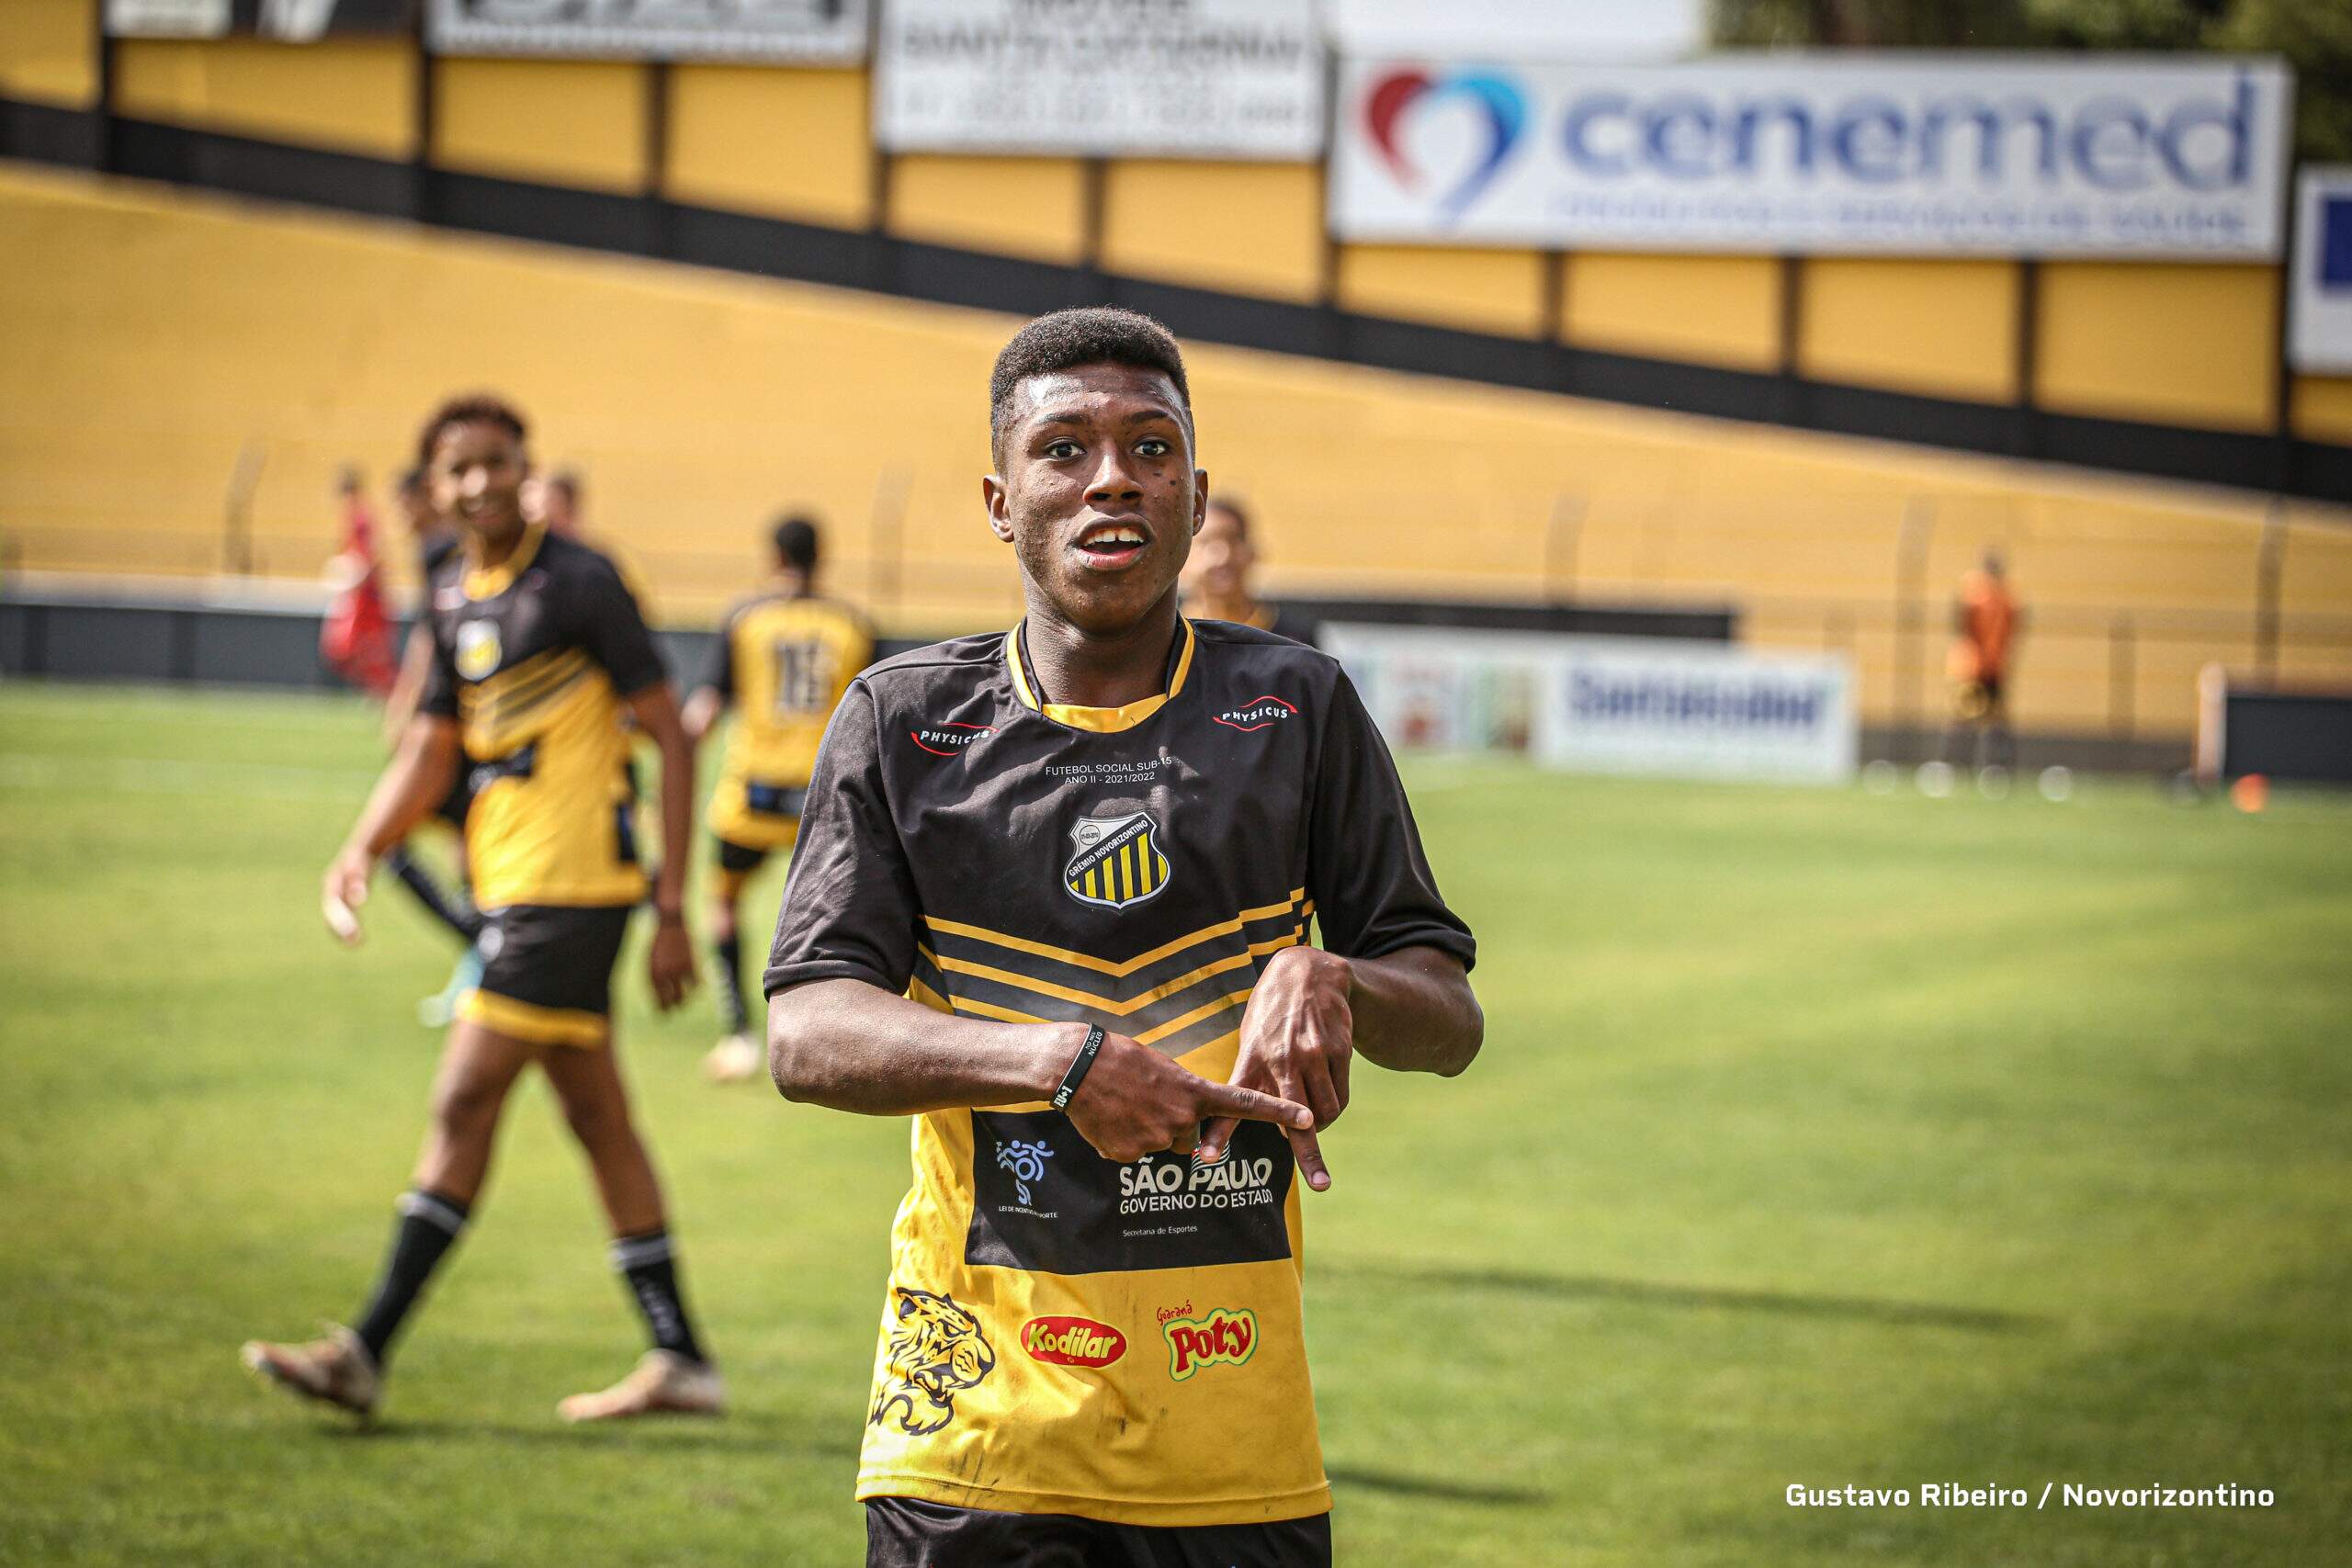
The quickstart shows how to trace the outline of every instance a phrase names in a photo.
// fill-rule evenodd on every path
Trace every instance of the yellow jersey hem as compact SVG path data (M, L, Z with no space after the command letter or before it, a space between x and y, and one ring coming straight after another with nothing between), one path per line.
M477 889L477 908L486 915L518 907L541 907L576 908L632 908L645 901L650 890L650 881L640 873L632 878L598 883L510 889L494 884Z
M858 1501L885 1497L907 1497L958 1507L1022 1514L1062 1514L1105 1522L1151 1528L1266 1523L1317 1516L1331 1511L1331 1496L1328 1483L1297 1492L1270 1496L1186 1500L1158 1500L1094 1497L991 1488L904 1472L861 1472L854 1495Z

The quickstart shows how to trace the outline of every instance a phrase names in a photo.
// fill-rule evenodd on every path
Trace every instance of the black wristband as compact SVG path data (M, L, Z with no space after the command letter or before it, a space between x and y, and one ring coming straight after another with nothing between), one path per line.
M1051 1100L1052 1106L1057 1110L1066 1109L1089 1071L1105 1039L1105 1032L1100 1025L1091 1025L1085 1040Z

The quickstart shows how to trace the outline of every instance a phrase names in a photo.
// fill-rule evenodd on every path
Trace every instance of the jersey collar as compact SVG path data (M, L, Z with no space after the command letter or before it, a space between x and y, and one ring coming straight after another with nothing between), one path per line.
M1191 621L1180 616L1181 640L1166 693L1116 707L1099 707L1040 702L1025 671L1021 647L1025 621L1017 625L1004 638L1006 661L1015 693L1021 705L1069 728L1102 733L1128 730L1152 716L1181 692L1188 677L1196 642Z
M473 565L470 542L466 547L468 565L463 577L463 589L468 600L480 601L493 597L504 592L528 567L537 552L545 535L545 524L533 522L526 524L523 536L506 559L495 568L485 569Z

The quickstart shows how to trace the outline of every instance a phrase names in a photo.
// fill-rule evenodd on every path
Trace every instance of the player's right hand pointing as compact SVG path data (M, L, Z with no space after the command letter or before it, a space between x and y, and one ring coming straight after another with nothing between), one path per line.
M1197 1145L1203 1122L1222 1116L1268 1122L1290 1129L1312 1128L1315 1114L1307 1107L1264 1093L1198 1077L1160 1053L1122 1035L1106 1034L1096 1058L1066 1110L1080 1134L1104 1157L1124 1164L1166 1149L1187 1155ZM1064 1063L1075 1055L1086 1032L1080 1026L1071 1037Z
M356 911L367 901L375 862L363 847L347 846L340 852L324 874L322 894L322 914L329 929L345 946L358 946L363 934Z

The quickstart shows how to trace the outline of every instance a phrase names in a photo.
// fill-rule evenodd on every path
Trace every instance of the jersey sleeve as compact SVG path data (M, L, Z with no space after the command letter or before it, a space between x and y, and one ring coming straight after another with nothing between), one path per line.
M615 566L594 558L579 575L575 630L579 642L609 676L615 692L625 698L642 691L667 678L667 667L639 609L639 604Z
M1308 885L1324 948L1347 958L1374 958L1410 946L1430 946L1457 957L1467 969L1475 963L1476 943L1467 927L1446 905L1439 892L1392 757L1351 683L1341 673L1333 690L1311 808Z
M735 697L734 672L734 644L741 616L740 609L729 614L714 640L700 684L718 693L721 697L731 701Z
M918 906L912 875L887 795L875 699L864 682L854 682L832 716L816 759L763 987L768 996L793 986L821 979L844 978L865 981L894 994L904 992L912 973Z
M416 711L421 714L453 719L458 716L458 677L450 653L441 636L437 619L427 618L423 626L431 649L431 657L418 694Z

